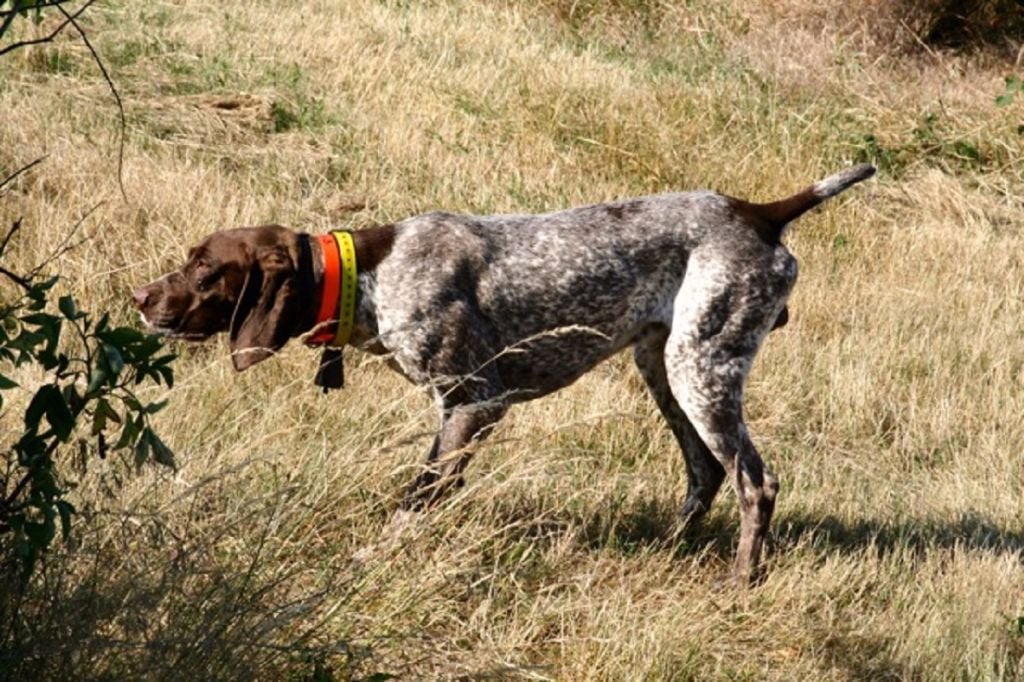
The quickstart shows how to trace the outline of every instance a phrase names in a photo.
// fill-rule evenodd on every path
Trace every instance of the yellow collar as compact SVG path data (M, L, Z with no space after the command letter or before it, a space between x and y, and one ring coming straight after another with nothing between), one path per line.
M348 231L336 231L332 233L337 243L341 259L341 282L338 306L338 325L334 340L328 345L338 348L344 347L349 342L355 321L356 292L357 284L357 266L355 249L352 234Z

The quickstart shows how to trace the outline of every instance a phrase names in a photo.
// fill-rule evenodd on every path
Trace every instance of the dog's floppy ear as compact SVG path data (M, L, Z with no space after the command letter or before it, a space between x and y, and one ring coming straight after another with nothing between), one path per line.
M282 244L257 248L234 310L230 324L230 346L235 370L242 371L276 353L292 335L296 325L297 305L296 267L288 251Z

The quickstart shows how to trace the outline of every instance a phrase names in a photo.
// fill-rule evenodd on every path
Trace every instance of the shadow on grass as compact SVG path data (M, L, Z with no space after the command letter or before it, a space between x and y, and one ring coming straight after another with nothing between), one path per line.
M882 557L893 554L919 556L936 551L967 551L1013 556L1024 564L1024 528L1007 526L972 510L958 516L887 519L844 519L803 510L785 511L777 514L770 534L769 551L778 556L795 550L807 553L838 553L856 557L874 553ZM679 501L668 497L631 500L622 504L608 502L575 514L563 509L555 513L521 509L522 518L543 517L545 521L526 526L530 534L540 541L574 532L583 551L610 553L626 556L646 553L693 559L726 567L731 563L738 538L739 525L735 505L722 500L699 527L690 532L680 532L677 515ZM814 632L822 657L836 670L842 671L851 679L895 680L914 679L938 679L934 671L912 657L903 656L889 635L836 626ZM1005 656L1007 670L1020 671L1015 653Z
M775 513L768 548L773 552L786 552L802 544L821 550L852 554L872 549L882 556L897 551L909 551L923 555L927 550L954 549L1018 554L1024 564L1024 528L1005 526L977 512L965 511L956 518L846 519L804 511ZM669 552L680 558L699 553L725 561L731 560L739 532L739 521L734 505L717 505L699 526L691 530L681 530L678 517L678 500L650 498L623 504L610 503L577 516L566 510L555 516L535 509L536 516L545 518L527 531L532 536L549 536L572 526L580 527L579 541L587 550L610 551L631 555L642 551Z
M930 549L961 549L999 553L1011 552L1024 556L1024 528L1007 528L976 512L962 512L955 520L930 517L893 520L861 519L844 520L830 515L823 516L805 512L790 513L778 516L774 524L773 535L776 551L783 551L802 542L808 542L812 546L852 553L874 548L882 556L897 550L908 550L921 554Z

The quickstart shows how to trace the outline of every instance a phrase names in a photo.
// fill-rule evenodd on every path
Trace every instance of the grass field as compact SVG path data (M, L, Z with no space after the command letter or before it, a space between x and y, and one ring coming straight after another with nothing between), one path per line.
M1006 77L1023 70L1021 56L1005 43L957 51L922 39L927 16L902 3L781 0L763 3L560 0L485 2L100 2L82 17L121 92L127 117L123 200L117 181L118 112L84 45L74 36L0 57L0 177L44 153L49 157L0 198L0 226L25 218L10 265L30 265L97 202L81 229L90 241L60 260L62 283L88 307L128 323L130 289L179 264L189 246L216 229L271 221L314 232L391 221L425 210L534 212L640 194L707 187L755 200L775 200L855 161L876 162L880 175L800 221L786 239L802 265L787 327L771 335L752 373L747 406L752 436L782 484L762 586L747 591L722 586L739 532L735 499L725 490L697 537L679 536L675 518L687 483L678 450L626 355L616 357L561 393L512 410L470 468L468 485L395 544L360 565L351 556L375 540L430 444L435 418L431 401L377 361L350 351L347 389L325 399L311 385L317 354L296 344L245 374L234 374L224 342L178 347L177 381L155 423L181 467L132 470L109 458L71 475L81 516L74 541L51 553L21 605L27 622L0 676L27 679L384 679L743 679L1020 679L1024 674L1024 126L1024 93L997 107ZM8 404L0 416L4 442L20 423L22 405Z

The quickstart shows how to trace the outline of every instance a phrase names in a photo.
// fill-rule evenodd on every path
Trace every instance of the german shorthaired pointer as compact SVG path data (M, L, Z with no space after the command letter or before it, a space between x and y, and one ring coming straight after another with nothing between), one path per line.
M739 579L754 579L779 485L751 442L742 414L743 386L757 350L770 330L787 323L787 299L797 276L797 261L779 240L788 224L807 210L875 173L870 165L859 165L820 181L788 199L759 205L708 191L656 195L536 215L474 216L435 212L352 233L358 270L356 309L349 343L372 353L389 354L391 365L413 382L429 389L438 406L442 423L422 472L404 495L402 510L426 508L460 480L475 444L483 439L511 404L537 398L568 385L617 351L632 344L637 366L684 454L689 487L682 509L683 523L692 524L705 515L726 476L737 492L742 526L735 567ZM133 293L145 324L166 335L195 341L228 331L235 369L243 370L275 353L292 337L306 336L314 328L324 285L326 242L276 225L216 232L190 251L184 266Z

